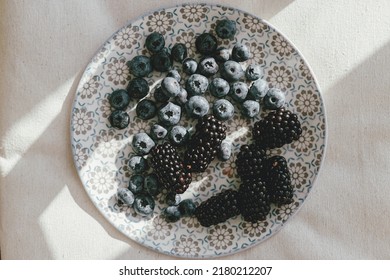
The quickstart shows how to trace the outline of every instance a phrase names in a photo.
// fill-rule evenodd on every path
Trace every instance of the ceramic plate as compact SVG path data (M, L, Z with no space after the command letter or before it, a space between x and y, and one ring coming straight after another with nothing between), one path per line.
M130 22L106 41L87 66L82 76L76 93L71 116L71 143L75 164L82 182L91 200L109 222L130 239L159 252L185 258L208 258L236 253L262 242L280 230L283 226L301 207L309 193L318 174L324 154L326 129L324 106L318 85L307 63L294 45L283 35L267 22L246 12L219 5L188 4L180 6L161 9ZM238 41L250 47L252 57L242 67L250 63L257 63L263 67L265 79L271 87L279 88L286 92L286 107L297 114L304 130L300 138L293 143L269 153L283 155L287 158L295 191L293 203L280 207L272 207L266 220L258 223L247 223L239 216L228 221L208 228L202 227L194 217L183 218L177 223L167 223L161 216L161 210L165 207L162 194L155 199L157 203L153 216L149 218L138 216L132 208L119 208L116 202L115 195L118 187L127 187L131 174L128 165L129 158L134 154L131 143L134 134L140 132L149 132L152 121L144 121L136 117L135 111L136 101L132 102L127 110L131 118L131 122L127 129L119 130L111 128L108 120L111 111L107 96L115 89L125 89L131 77L126 62L139 54L149 55L144 46L144 41L147 35L155 31L165 34L166 46L170 47L179 42L186 44L189 51L189 56L198 58L194 44L196 36L206 31L214 32L216 21L225 18L235 21L237 25L237 33L234 39L219 40L219 45L230 48ZM236 173L235 160L240 145L251 142L251 130L253 123L268 113L264 109L257 118L251 120L241 116L236 106L236 113L233 119L226 122L228 129L228 137L233 143L233 156L227 163L215 160L203 174L195 175L189 189L182 195L182 199L191 198L198 204L224 189L237 189L240 183ZM147 79L151 88L151 94L145 98L153 99L152 93L166 73L153 72ZM184 116L180 123L189 128L195 123ZM213 102L212 94L206 93L206 97ZM181 69L179 64L175 64L176 68Z

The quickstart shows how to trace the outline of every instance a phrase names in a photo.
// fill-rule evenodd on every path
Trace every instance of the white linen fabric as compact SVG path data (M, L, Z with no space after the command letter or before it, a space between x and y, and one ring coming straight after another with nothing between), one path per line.
M0 90L0 246L2 259L175 259L146 248L122 235L97 210L84 190L73 163L70 141L70 115L77 85L87 64L105 40L130 20L161 7L177 5L182 1L167 0L151 1L75 1L27 1L1 1L0 34ZM321 88L327 111L327 151L318 179L303 207L275 236L257 246L221 259L388 259L390 250L390 149L386 146L390 145L390 80L388 74L390 62L390 1L321 1L317 0L247 1L222 0L203 2L218 3L244 10L267 20L291 40L308 61Z

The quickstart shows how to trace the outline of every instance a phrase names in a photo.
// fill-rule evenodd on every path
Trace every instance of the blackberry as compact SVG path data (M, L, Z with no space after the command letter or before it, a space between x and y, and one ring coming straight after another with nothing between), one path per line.
M293 195L294 191L293 187L291 183L291 175L289 171L286 159L282 156L273 156L268 159L267 170L267 177L266 181L267 185L268 193L270 197L270 201L279 205L288 204L293 203Z
M256 223L254 222L265 220L267 216L270 211L270 204L269 197L266 186L264 181L257 178L252 179L244 180L240 186L238 193L238 200L241 214L244 220L249 222Z
M254 140L261 146L265 148L279 148L286 144L289 144L294 141L297 140L302 133L301 125L298 119L297 115L288 110L284 108L280 108L280 109L272 111L264 118L254 123L254 126L252 131Z
M196 132L191 138L187 146L184 156L184 161L185 165L191 166L192 172L202 172L206 170L208 166L218 153L219 147L222 142L226 137L227 126L217 119L212 115L206 115L199 119L195 127Z
M189 168L185 167L179 156L179 155L175 147L172 146L169 142L165 142L154 147L151 152L151 164L162 186L168 190L168 192L173 192L179 194L184 193L189 186L192 180L191 174Z
M195 215L201 225L207 227L220 223L224 222L229 219L240 214L238 203L238 192L234 190L224 190L208 199L200 204L195 210Z
M267 157L266 159L266 150L262 149L254 144L248 145L242 145L238 154L235 162L237 167L237 173L242 180L254 179L259 178L264 178L266 174L265 169Z

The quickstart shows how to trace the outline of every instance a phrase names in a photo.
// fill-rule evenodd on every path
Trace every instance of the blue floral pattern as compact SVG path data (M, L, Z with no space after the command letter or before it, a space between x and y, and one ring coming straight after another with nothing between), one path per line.
M283 226L300 208L309 194L322 163L326 142L326 119L323 101L316 80L308 65L295 46L270 24L260 18L245 12L221 5L185 4L178 6L159 10L141 17L124 26L109 39L96 54L86 68L77 88L71 115L71 140L74 162L82 182L91 200L106 218L120 231L133 240L147 247L162 253L187 258L210 258L239 252L244 249L259 244L280 230ZM122 209L116 204L115 195L118 188L127 186L131 173L127 162L134 153L131 147L132 136L138 132L149 132L151 123L137 118L135 112L136 102L132 101L127 110L132 121L127 129L117 130L110 127L108 120L111 110L107 97L113 90L126 88L128 81L132 78L126 63L136 55L148 54L144 47L145 37L152 32L159 32L165 35L167 47L171 47L176 43L184 43L189 49L189 56L198 58L194 47L195 37L206 30L212 33L218 18L227 18L237 22L237 33L234 39L219 40L219 46L230 47L237 42L245 43L250 48L252 56L246 63L258 63L263 67L265 79L270 87L277 87L286 92L286 107L297 114L302 124L303 133L297 141L281 148L272 150L268 154L281 154L287 158L295 190L293 203L280 207L272 207L266 220L256 223L244 222L239 215L223 223L208 228L202 227L195 217L185 217L175 223L167 223L161 216L161 212L164 207L163 196L157 196L154 216L147 218L137 215L132 208ZM232 119L227 121L228 133L227 138L233 142L233 157L225 162L214 161L205 172L194 177L193 182L182 198L191 198L198 204L223 189L237 188L240 182L235 170L235 157L241 145L250 141L253 123L267 114L263 109L260 115L252 120L245 119L239 112L239 107L235 105L236 113ZM152 73L147 78L152 94L164 75L160 73ZM193 127L194 121L183 118L180 123L188 128ZM210 95L206 97L211 103L215 99ZM180 69L180 65L174 65Z

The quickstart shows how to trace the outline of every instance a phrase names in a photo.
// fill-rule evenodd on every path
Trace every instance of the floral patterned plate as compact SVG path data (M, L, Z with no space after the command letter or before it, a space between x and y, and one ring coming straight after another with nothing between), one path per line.
M219 5L187 4L159 10L130 22L107 40L86 68L78 86L72 110L71 123L71 143L75 164L82 182L91 200L109 222L125 235L147 247L166 254L188 258L208 258L235 253L260 243L279 231L285 223L301 207L309 193L318 174L324 154L326 136L325 112L321 94L312 72L300 53L285 37L267 22L246 12ZM111 111L107 97L115 89L125 88L131 78L126 62L136 55L148 54L144 46L144 40L149 33L156 31L165 35L166 46L171 47L178 42L184 43L188 48L190 57L197 57L194 46L196 36L206 31L213 32L217 20L225 18L233 20L237 23L237 34L233 40L219 40L220 46L232 47L235 42L242 42L250 47L252 57L246 63L256 62L264 68L264 76L270 87L276 87L285 91L287 96L286 107L298 114L303 128L303 134L296 142L270 152L274 154L282 154L287 158L295 189L294 202L289 205L272 208L266 220L258 223L249 223L242 220L240 216L231 219L224 223L207 228L201 226L195 218L187 217L175 223L167 223L161 216L161 211L165 205L161 195L157 197L154 215L148 219L137 215L132 208L119 208L115 199L117 188L127 186L131 173L128 167L128 160L134 153L131 146L132 136L138 132L149 132L151 123L137 118L134 109L136 105L135 101L131 103L127 110L131 118L131 123L127 129L117 130L110 127L108 120ZM182 199L193 198L197 204L224 189L237 189L240 183L237 175L234 161L240 146L251 141L251 130L253 123L267 113L264 109L256 119L249 120L236 113L233 119L227 121L228 137L233 143L233 157L227 162L213 161L205 172L194 177L189 189L182 195ZM164 76L164 73L153 73L147 78L152 92ZM193 121L183 117L180 123L189 128L193 125ZM206 93L208 100L213 103L211 95ZM145 98L154 98L152 94Z

